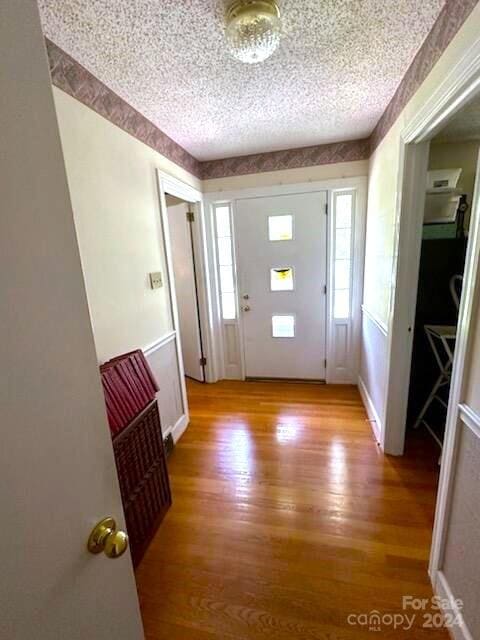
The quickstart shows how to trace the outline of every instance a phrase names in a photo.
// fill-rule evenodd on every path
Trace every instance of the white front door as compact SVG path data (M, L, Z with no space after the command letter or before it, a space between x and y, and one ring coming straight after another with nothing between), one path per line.
M324 380L326 374L325 359L326 337L326 269L327 262L326 221L326 192L308 193L236 200L234 221L237 252L237 265L241 320L243 329L245 368L246 377L303 379Z
M204 381L204 370L199 315L196 276L193 248L191 224L194 224L188 218L189 205L184 202L168 206L168 222L173 264L175 291L178 313L181 348L185 375L199 381Z
M43 36L36 2L0 2L0 55L2 62L0 116L3 152L0 156L0 188L1 196L0 235L1 320L0 325L0 493L1 515L0 538L0 638L15 640L140 640L143 636L133 571L129 552L114 560L87 552L87 540L94 525L106 516L113 516L121 530L125 527L111 442L107 422L57 124Z

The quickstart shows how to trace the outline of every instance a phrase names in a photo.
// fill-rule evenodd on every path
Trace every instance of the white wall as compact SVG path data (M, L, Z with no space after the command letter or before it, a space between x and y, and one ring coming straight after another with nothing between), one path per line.
M155 169L159 168L199 189L200 182L182 169L62 91L54 89L55 100L79 244L98 359L104 361L120 353L152 344L172 329L171 313L166 283L162 289L151 290L147 273L161 270L166 278L165 259L162 249L160 212Z
M156 169L160 169L196 188L200 188L200 181L147 146L60 90L53 88L79 246L98 361L103 362L114 356L137 348L146 349L147 358L160 387L158 398L163 433L172 431L176 440L187 424L187 407L183 406L180 375L176 355L166 264L162 232ZM161 270L164 283L163 288L151 290L148 273Z

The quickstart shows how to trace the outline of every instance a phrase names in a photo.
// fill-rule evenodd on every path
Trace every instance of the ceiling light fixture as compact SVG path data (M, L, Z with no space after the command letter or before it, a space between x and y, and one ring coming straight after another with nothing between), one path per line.
M230 51L233 57L243 62L252 64L262 62L274 53L280 43L281 29L280 10L275 0L236 0L228 7L226 19L226 36Z

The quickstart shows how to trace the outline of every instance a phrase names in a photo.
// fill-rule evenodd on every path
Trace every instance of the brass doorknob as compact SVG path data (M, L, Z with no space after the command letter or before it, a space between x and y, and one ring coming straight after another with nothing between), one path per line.
M98 554L103 551L107 557L114 559L120 557L128 549L128 535L123 531L117 529L115 520L111 517L106 517L98 523L93 529L90 535L87 543L87 547L90 553L94 554Z
M242 310L245 312L249 312L251 308L249 307L251 306L245 305L246 306L242 307Z

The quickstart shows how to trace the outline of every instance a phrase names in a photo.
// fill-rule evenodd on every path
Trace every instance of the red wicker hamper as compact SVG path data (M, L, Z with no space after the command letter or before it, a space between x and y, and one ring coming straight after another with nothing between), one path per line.
M135 566L139 563L159 525L172 502L158 407L155 397L158 386L141 350L114 358L100 367L108 418L112 435L113 446L132 557Z

